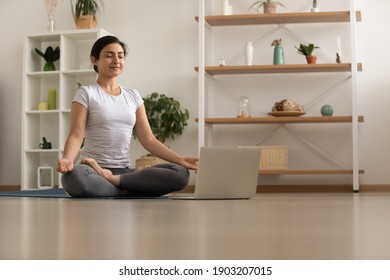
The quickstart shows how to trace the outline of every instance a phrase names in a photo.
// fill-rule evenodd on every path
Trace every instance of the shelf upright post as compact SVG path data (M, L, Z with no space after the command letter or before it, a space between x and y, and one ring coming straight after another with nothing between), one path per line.
M198 151L205 143L205 98L205 0L199 0L198 7L199 20L198 29L198 59L199 63L198 76L198 137Z
M358 131L359 127L358 116L358 81L357 77L358 73L357 64L357 46L356 9L356 5L355 0L350 0L350 25L351 47L351 63L352 85L352 130L353 168L353 191L358 193L359 189L359 135Z

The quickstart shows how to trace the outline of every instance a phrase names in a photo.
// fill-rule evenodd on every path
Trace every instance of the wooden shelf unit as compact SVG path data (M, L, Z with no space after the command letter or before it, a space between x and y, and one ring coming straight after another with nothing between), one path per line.
M268 24L293 24L316 23L331 23L350 22L350 11L336 11L334 12L320 12L316 13L308 12L281 13L269 14L253 14L231 15L220 15L206 16L205 20L209 25L214 27L223 26L257 25ZM360 22L361 20L361 11L356 11L356 20ZM195 17L196 21L198 21L199 17Z
M205 15L205 0L200 0L200 17L194 17L199 23L199 18L204 18L204 24L199 25L199 34L203 35L200 40L200 45L199 66L194 68L198 73L200 68L202 73L199 73L199 96L200 106L204 106L205 94L205 81L204 76L227 75L265 74L324 73L338 73L342 72L351 73L352 81L355 85L351 90L353 100L352 104L356 103L356 87L357 73L363 71L362 63L357 61L356 54L355 45L352 45L351 51L352 51L351 63L294 64L274 65L254 65L248 66L240 65L218 66L207 66L205 59L206 50L205 25L210 27L235 26L262 25L309 24L348 23L351 28L351 43L355 42L356 23L362 20L361 11L357 11L355 7L355 0L350 0L350 9L346 11L320 12L315 13L311 12L278 13L270 14L251 14L229 15ZM259 175L352 175L353 181L353 191L359 191L359 181L358 176L365 173L364 169L359 169L356 159L357 149L357 138L358 123L364 122L364 117L357 114L356 108L353 107L351 116L311 116L289 117L263 117L241 118L215 118L206 116L204 107L199 110L199 117L196 121L203 120L199 127L199 142L201 147L204 144L205 126L222 125L242 125L265 124L279 124L342 123L350 123L353 131L352 136L353 156L352 160L353 166L351 170L347 169L313 170L259 170ZM356 13L356 19L352 16Z

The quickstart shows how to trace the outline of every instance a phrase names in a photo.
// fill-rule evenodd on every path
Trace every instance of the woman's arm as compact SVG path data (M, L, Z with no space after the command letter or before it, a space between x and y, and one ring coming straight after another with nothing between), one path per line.
M167 161L181 165L189 169L197 170L197 165L198 159L191 157L183 157L179 155L171 150L157 139L155 137L153 134L148 121L144 105L143 105L137 109L136 114L136 119L137 119L135 127L134 127L137 137L144 148L150 152L150 153Z
M57 167L57 171L63 173L70 172L73 168L73 163L77 156L80 150L84 137L88 111L89 110L78 102L73 102L71 112L71 125L70 132L65 144L63 158L58 161Z

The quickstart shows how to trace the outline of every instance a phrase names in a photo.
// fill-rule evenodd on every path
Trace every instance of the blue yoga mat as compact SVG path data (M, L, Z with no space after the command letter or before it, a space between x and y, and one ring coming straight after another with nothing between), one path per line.
M74 198L67 194L64 189L47 189L45 190L34 190L12 191L0 191L0 196L15 197L28 197L51 198L66 198L79 199L86 198L91 199L89 198L98 199L157 199L168 198L163 196L162 197L132 196L114 197L110 196L98 197L86 197Z

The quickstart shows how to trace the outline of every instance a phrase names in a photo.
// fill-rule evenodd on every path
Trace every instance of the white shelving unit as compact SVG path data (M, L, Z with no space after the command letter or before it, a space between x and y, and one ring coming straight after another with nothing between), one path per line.
M269 14L253 14L211 15L213 4L211 0L199 0L198 16L194 19L199 22L198 31L198 54L199 58L198 65L195 69L198 73L198 147L210 145L208 140L213 132L214 127L222 125L226 126L270 124L285 125L312 123L322 124L343 123L351 128L352 132L352 168L343 169L321 170L260 170L258 174L265 175L352 175L353 191L357 192L359 188L359 176L365 172L359 168L359 152L358 135L359 123L364 122L364 117L358 115L357 105L358 87L358 72L362 70L362 64L357 61L356 30L357 22L361 21L361 12L356 10L355 0L346 0L350 8L344 11L325 11L316 13L308 12L297 12ZM230 75L231 79L236 75L240 76L249 74L262 75L266 74L291 75L303 75L309 73L345 73L350 76L351 111L350 115L344 116L323 117L319 116L291 117L256 117L248 119L236 118L231 116L223 117L212 117L218 108L208 108L206 104L212 94L207 86L208 80L223 75ZM317 29L323 23L323 28L317 37L324 35L327 31L326 26L328 24L348 24L349 28L350 61L341 63L323 63L313 65L303 64L268 65L254 65L250 66L238 65L218 66L212 65L214 52L213 33L214 28L233 28L237 33L237 28L245 28L249 26L268 26L272 25L287 26L295 24L306 25L315 24Z
M22 144L21 185L22 189L37 189L37 171L39 166L48 165L55 169L57 161L62 155L64 146L70 127L70 112L71 102L78 88L78 84L88 84L96 80L96 75L89 61L90 50L93 43L99 38L109 33L102 29L87 29L83 30L77 30L46 32L28 35L25 40L24 49L22 114ZM43 71L45 60L35 53L34 48L39 48L43 53L48 46L60 47L60 60L55 63L56 71ZM57 94L56 103L56 109L50 110L38 110L38 103L47 101L48 89L55 89ZM52 144L52 149L40 149L39 145L44 137ZM56 171L54 177L54 187L61 187L60 177Z

